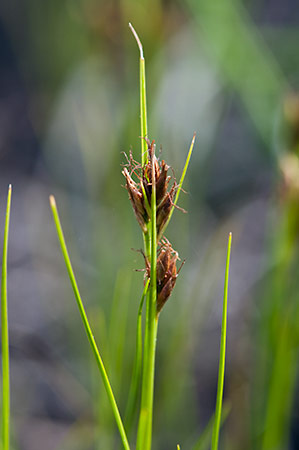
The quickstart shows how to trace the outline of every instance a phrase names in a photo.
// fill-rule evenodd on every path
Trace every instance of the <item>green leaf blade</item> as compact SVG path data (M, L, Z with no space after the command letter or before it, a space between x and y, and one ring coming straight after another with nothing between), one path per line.
M125 450L130 450L130 448L126 434L119 411L108 376L101 357L92 332L83 304L70 259L59 217L55 199L53 196L50 196L50 204L52 211L57 234L71 283L82 321L92 350L102 378L111 407L112 408L116 423L118 427L122 442Z
M7 266L8 244L11 205L12 187L10 184L8 190L4 232L3 245L2 272L1 297L1 326L2 348L2 450L9 450L10 446L10 376L9 353L9 341L8 322L7 299Z
M226 347L227 325L227 310L228 298L229 276L230 259L232 239L232 233L229 234L228 242L226 264L224 287L223 306L222 323L221 332L220 355L219 362L218 383L215 416L212 438L211 450L218 450L218 446L220 429L221 422L222 408L224 381L225 367Z
M184 181L186 174L190 161L192 155L195 142L196 134L197 133L194 133L189 149L182 173L177 189L176 195L167 221L163 228L160 232L160 236L164 233L171 219L174 209L177 204L179 197Z

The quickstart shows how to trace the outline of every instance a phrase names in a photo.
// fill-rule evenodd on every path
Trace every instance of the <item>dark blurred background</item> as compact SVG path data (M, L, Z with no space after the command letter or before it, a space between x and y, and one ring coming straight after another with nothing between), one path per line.
M142 237L132 213L121 172L121 164L126 161L122 152L132 149L135 159L140 159L138 48L127 26L130 20L141 37L146 58L149 136L162 146L162 155L179 178L194 130L198 135L180 204L189 214L176 211L166 235L186 262L173 294L161 317L158 344L154 429L154 449L174 449L179 441L183 450L208 448L194 445L213 414L216 394L225 256L228 232L233 231L228 328L228 349L224 405L228 413L221 435L221 449L299 449L298 345L299 341L299 55L299 6L296 0L141 0L51 0L2 0L0 4L0 225L3 233L7 184L14 184L9 249L9 316L11 355L11 386L14 448L22 450L61 450L114 449L120 446L112 416L82 327L56 237L48 201L49 194L55 194L81 292L121 408L125 408L133 362L137 308L142 291L142 274L133 271L143 267L142 257L130 249L142 247Z

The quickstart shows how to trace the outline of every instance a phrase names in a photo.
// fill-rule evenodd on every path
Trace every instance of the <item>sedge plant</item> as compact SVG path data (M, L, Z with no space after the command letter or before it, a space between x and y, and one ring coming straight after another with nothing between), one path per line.
M195 133L192 140L179 183L170 174L170 168L164 160L160 161L155 154L155 141L150 141L148 136L146 96L145 61L141 42L133 26L129 24L138 45L140 53L140 117L141 139L141 163L135 161L131 152L122 171L126 181L126 188L138 223L142 232L144 247L142 251L145 263L145 282L137 317L136 346L135 359L124 422L120 413L105 367L90 326L77 285L62 229L54 196L50 196L50 203L61 248L84 327L101 375L119 432L124 449L151 450L152 444L153 409L156 347L159 317L162 310L173 290L182 265L177 269L178 255L164 234L178 201L195 142ZM230 233L228 245L224 294L218 389L212 444L212 450L217 449L221 421L225 355L228 285L228 280L231 240ZM141 392L136 444L129 444L128 436L133 424L138 405L139 389ZM142 316L145 308L144 331L142 327Z

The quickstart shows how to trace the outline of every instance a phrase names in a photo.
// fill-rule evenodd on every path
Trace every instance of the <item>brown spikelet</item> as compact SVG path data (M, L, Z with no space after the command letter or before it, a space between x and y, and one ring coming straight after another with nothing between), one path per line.
M178 253L173 249L169 241L165 237L159 245L158 255L157 260L157 292L157 313L159 314L172 292L176 282L179 273L184 262L184 260L180 267L178 271L176 265L176 264L179 259ZM150 262L142 250L139 250L143 256L145 261L145 275L149 280L150 276L151 270Z
M160 253L157 260L157 313L159 313L170 296L175 285L178 273L177 272L176 263L179 258L177 253L172 247L169 241L168 242L165 238L161 244Z
M124 168L123 172L122 172L126 179L126 186L133 209L137 220L141 227L143 232L147 232L147 222L148 220L147 213L144 206L144 201L142 191L140 193L140 190L128 172L127 168Z
M147 138L146 140L148 147L148 162L143 167L133 159L131 151L127 159L128 164L122 172L126 179L126 185L136 218L144 233L148 232L148 225L151 213L150 209L153 180L155 180L156 192L157 217L156 218L158 241L167 222L173 206L173 201L177 186L175 179L168 175L169 166L164 161L160 162L155 155L155 141L150 142ZM171 188L168 192L168 187L171 180L174 182ZM133 178L133 175L136 179L136 182ZM153 176L154 169L154 178Z

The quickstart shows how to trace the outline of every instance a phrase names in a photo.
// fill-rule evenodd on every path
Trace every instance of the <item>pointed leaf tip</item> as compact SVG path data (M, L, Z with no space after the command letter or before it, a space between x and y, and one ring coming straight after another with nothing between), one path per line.
M55 199L53 195L50 195L49 198L50 203L51 207L56 207L56 203Z
M144 59L143 51L143 47L138 35L136 31L130 22L129 23L129 27L131 30L134 36L139 48L140 54L140 58L143 59Z

